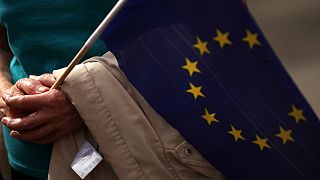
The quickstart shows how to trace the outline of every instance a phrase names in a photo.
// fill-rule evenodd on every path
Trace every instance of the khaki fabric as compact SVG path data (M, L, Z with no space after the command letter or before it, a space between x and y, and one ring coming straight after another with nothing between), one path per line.
M57 142L54 145L50 166L49 175L49 180L74 179L79 179L69 166L85 139L87 134L91 135L98 146L98 151L104 158L103 162L85 179L102 179L106 180L110 179L131 180L149 179L154 180L188 179L197 180L215 179L217 180L224 179L223 175L203 158L193 147L184 140L182 136L151 108L141 95L137 91L128 81L125 76L118 67L115 57L110 52L102 57L93 58L83 64L76 66L61 88L70 99L72 103L76 108L86 124L87 128L80 129ZM62 74L63 70L59 70L54 72L55 78Z

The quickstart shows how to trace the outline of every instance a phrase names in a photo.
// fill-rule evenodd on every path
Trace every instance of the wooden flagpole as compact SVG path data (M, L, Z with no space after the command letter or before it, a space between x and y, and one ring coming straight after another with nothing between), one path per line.
M113 19L123 7L127 1L128 0L119 0L117 3L110 12L101 23L98 27L89 38L83 46L70 63L67 68L64 72L58 79L50 89L55 89L59 87L70 73L73 69L83 57L94 43L100 36Z

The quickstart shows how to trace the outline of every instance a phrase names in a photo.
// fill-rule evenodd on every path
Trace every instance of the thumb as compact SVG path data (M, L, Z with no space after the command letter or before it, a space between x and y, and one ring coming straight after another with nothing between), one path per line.
M29 78L33 79L38 81L45 86L49 87L53 86L53 85L55 82L56 81L53 75L51 74L43 74L39 76L35 76L31 75Z
M31 95L43 93L49 90L49 88L45 86L38 81L33 79L24 78L24 79L19 80L15 85L17 89L23 92L28 95Z

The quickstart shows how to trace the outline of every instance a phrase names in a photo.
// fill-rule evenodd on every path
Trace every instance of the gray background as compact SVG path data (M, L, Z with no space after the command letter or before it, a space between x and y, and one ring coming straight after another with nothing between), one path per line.
M320 117L320 0L247 0L247 3L251 12L265 34L270 43L280 59L289 72L291 76L310 103L315 111Z

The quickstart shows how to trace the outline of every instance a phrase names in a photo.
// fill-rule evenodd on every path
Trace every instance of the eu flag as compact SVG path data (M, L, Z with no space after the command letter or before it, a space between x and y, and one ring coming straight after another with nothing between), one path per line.
M239 0L129 0L125 7L114 20L102 36L109 48L116 56L122 69L130 81L154 109L175 128L214 166L230 179L248 180L295 179L320 179L320 125L319 120L291 79L274 53L243 3Z

